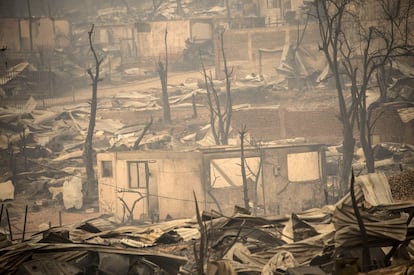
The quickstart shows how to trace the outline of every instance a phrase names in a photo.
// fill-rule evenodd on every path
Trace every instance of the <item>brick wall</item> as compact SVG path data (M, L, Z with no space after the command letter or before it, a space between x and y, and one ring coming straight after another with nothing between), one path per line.
M380 135L380 142L396 142L403 143L414 144L414 121L403 123L400 119L399 115L395 109L389 109L381 114L380 118L377 121L373 130L373 135ZM375 118L379 111L371 117Z
M304 137L308 141L312 142L333 143L339 143L342 139L342 134L341 125L337 117L337 111L333 109L307 110L305 111L289 110L279 110L278 108L256 109L252 108L243 110L234 111L233 115L232 124L234 128L238 128L244 123L252 137L258 140L268 141L287 138ZM397 142L414 144L414 121L405 124L400 119L396 111L390 110L383 113L381 117L378 121L374 130L374 134L379 135L381 142ZM358 140L358 132L356 129L354 135Z
M234 129L239 129L242 124L246 125L248 131L252 137L258 140L262 140L267 141L277 139L281 139L282 137L280 130L281 130L280 124L279 113L278 109L251 109L247 110L233 111L232 124Z
M321 137L326 136L341 137L341 126L339 121L336 116L336 113L334 109L326 109L324 110L301 111L297 111L285 110L285 123L287 138L299 137L301 136L308 137Z

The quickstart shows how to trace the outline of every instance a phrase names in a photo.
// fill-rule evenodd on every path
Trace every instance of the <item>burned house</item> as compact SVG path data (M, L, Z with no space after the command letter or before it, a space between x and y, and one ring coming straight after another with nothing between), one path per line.
M233 214L235 205L243 206L243 183L240 166L240 147L214 147L190 152L144 151L106 152L97 155L98 166L99 208L102 213L112 213L121 218L132 215L134 219L153 219L171 217L176 218L194 216L194 192L201 207L207 210L215 210L225 214ZM326 184L324 173L325 157L324 144L289 144L256 148L252 147L245 149L245 159L247 175L248 196L254 213L268 215L289 213L321 206L325 203L324 192Z

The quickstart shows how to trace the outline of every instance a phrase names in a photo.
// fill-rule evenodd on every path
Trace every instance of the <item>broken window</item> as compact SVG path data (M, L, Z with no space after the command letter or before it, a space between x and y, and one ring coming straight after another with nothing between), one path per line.
M101 176L104 177L111 177L113 176L112 167L112 161L101 161Z
M303 153L287 154L288 180L292 182L298 182L318 180L320 179L320 165L319 152L307 152Z
M223 159L214 159L210 160L210 182L212 187L215 188L229 187L233 186L234 187L243 185L243 180L241 174L241 165L240 158L227 158ZM259 167L260 159L259 157L252 157L248 158L245 158L246 164L246 174L248 181L249 179L254 182Z
M148 177L148 162L144 161L134 161L132 162L128 162L129 187L130 188L145 188L147 187Z

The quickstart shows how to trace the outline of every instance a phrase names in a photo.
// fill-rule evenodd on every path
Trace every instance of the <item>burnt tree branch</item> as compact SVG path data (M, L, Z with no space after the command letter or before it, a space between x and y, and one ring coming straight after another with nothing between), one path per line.
M84 162L86 170L87 181L85 190L86 198L93 194L91 193L96 193L96 181L94 169L95 157L94 159L93 140L93 136L96 122L97 104L97 98L98 84L100 80L100 66L104 58L99 58L93 45L92 38L93 33L94 29L94 23L88 33L88 36L90 49L93 55L95 66L94 73L90 67L87 71L92 81L92 98L90 102L91 109L90 110L90 115L87 136L84 145Z

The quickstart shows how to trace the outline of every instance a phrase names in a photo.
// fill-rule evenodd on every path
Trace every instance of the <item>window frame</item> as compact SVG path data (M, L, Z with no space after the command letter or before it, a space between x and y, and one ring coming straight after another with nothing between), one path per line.
M104 178L113 178L113 164L112 160L102 160L101 163L101 177ZM109 167L106 166L106 164L109 164ZM106 173L106 171L109 171L109 173Z
M225 160L232 161L234 160L233 164L239 166L240 166L240 156L231 156L229 157L217 157L209 159L208 163L209 183L209 187L214 189L231 188L242 188L243 186L241 171L241 168L238 168L238 172L234 175L237 181L233 181L229 178L227 178L222 174L226 170L220 171L217 167L218 163L213 161L217 161L219 162ZM249 162L250 158L252 162L257 161L257 168L255 172L257 173L260 162L260 156L251 155L253 156L246 156L245 161ZM223 180L219 180L219 182L215 182L216 174L212 171L217 171L219 175L217 178L223 177ZM252 175L248 168L246 166L247 178L251 179Z
M305 152L292 152L287 154L286 157L287 177L288 181L294 183L309 182L320 181L322 177L321 164L321 155L319 151L307 151ZM312 165L317 167L312 171L308 171L298 168L306 166L308 167ZM308 159L303 160L297 159L300 155L304 156L308 155L307 157ZM302 178L298 179L296 175L298 170L302 171L301 172ZM310 159L316 157L311 165L306 162ZM298 165L299 161L303 162L302 165ZM306 172L307 179L304 174Z
M128 177L128 187L132 189L141 189L148 188L149 174L149 172L148 161L128 161L127 163ZM133 168L137 169L136 170L134 177L131 173ZM136 185L133 181L133 177L137 178L136 179ZM142 180L140 179L143 174L145 178ZM140 171L141 168L145 169L143 170L145 171ZM135 167L131 166L135 164ZM141 166L144 165L144 167Z

